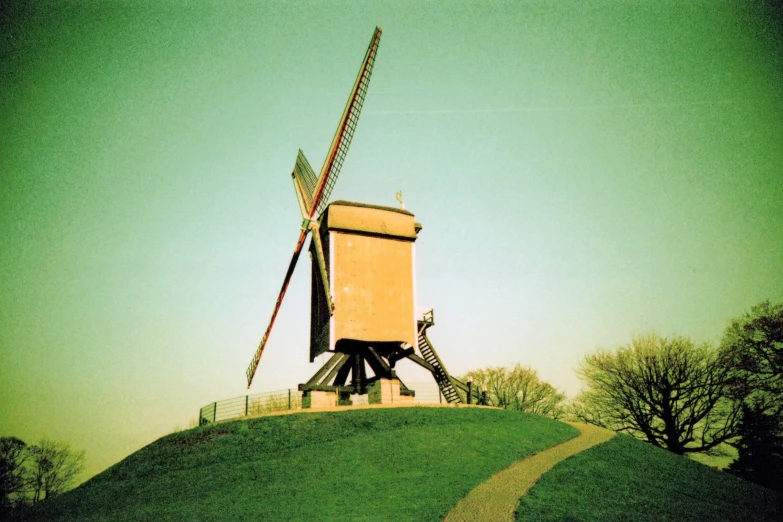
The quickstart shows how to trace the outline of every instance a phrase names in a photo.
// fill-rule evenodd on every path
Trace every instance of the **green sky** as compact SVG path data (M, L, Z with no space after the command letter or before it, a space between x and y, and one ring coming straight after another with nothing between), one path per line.
M362 118L333 197L393 206L397 189L424 228L417 243L418 305L437 310L431 338L452 374L487 365L531 364L551 383L573 395L580 386L572 371L582 353L630 341L631 334L653 330L716 343L727 321L763 299L783 301L783 41L773 20L745 2L604 2L539 1L498 3L313 3L71 2L13 9L2 21L0 86L0 433L32 442L46 435L87 451L89 476L191 419L208 402L244 394L244 371L264 329L297 236L300 218L289 175L300 146L315 167L320 166L375 25L385 30ZM307 359L309 280L300 265L251 392L294 387L316 371Z

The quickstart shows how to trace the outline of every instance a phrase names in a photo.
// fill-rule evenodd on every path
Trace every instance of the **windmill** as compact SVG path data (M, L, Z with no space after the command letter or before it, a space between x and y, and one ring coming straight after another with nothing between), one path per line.
M419 319L415 317L414 302L413 244L421 227L407 210L341 201L327 204L346 156L365 99L380 41L381 29L376 27L320 173L317 177L302 151L298 151L292 174L293 183L303 220L299 236L268 326L246 371L247 383L250 387L308 234L313 237L309 249L312 263L310 361L326 351L334 354L307 383L300 384L304 405L313 407L350 403L350 394L369 394L372 402L412 402L414 394L397 377L394 369L397 361L406 358L430 370L448 402L470 402L475 396L470 387L449 375L426 336L426 330L434 324L432 312ZM418 346L420 355L416 355L414 346Z

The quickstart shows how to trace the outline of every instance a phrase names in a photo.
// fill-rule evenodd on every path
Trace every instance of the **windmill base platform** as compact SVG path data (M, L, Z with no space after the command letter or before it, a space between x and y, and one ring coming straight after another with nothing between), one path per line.
M331 358L305 383L299 384L298 388L302 393L302 408L320 408L352 405L351 395L368 395L368 403L378 405L412 405L415 400L415 391L408 388L398 377L394 368L399 360L407 359L431 372L445 400L449 403L488 404L485 392L473 387L471 382L466 383L449 374L426 334L427 330L434 325L434 311L429 309L417 323L417 349L400 345L380 343L351 342L340 345L340 351L333 352ZM371 377L367 374L368 367L375 375Z
M406 388L399 379L380 379L369 386L367 392L369 405L414 405L415 391ZM333 391L310 390L303 392L302 403L302 408L325 408L339 406L353 406L350 396L350 391L337 392Z

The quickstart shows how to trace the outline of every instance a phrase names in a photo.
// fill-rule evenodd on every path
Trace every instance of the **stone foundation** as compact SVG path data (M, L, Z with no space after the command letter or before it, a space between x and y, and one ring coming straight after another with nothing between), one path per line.
M371 404L385 404L410 405L414 404L414 395L401 395L400 382L398 379L380 379L371 385L368 391L368 402Z
M329 408L337 406L337 393L334 392L318 391L303 392L302 403L302 408Z

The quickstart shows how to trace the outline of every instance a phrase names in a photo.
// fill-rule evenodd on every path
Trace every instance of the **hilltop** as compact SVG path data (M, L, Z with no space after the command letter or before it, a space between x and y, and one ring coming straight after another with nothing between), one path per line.
M414 408L366 409L273 416L207 425L162 437L72 491L42 503L32 512L32 520L354 520L440 520L473 488L516 461L579 435L575 427L546 418L518 412L483 408ZM566 510L554 513L556 518L568 515L569 503L582 508L580 519L589 520L592 501L597 514L603 505L625 506L624 511L613 508L603 511L610 520L618 512L634 520L633 497L652 487L648 482L670 483L670 476L645 474L629 488L619 484L622 503L611 497L618 492L606 486L606 495L574 503L573 498L548 497L584 489L583 482L569 479L574 469L555 475L567 466L584 467L582 479L589 481L596 464L577 460L603 448L606 455L622 455L619 462L603 464L602 479L610 484L628 480L627 474L656 468L657 461L667 461L667 473L680 476L678 484L688 490L693 512L704 520L714 519L726 499L740 495L748 500L737 508L730 519L775 520L774 505L780 498L767 490L743 482L731 476L623 436L621 447L600 445L558 465L549 473L557 479L555 488L534 486L530 494ZM618 467L615 479L612 475L612 466ZM719 506L705 511L710 504Z
M307 520L367 518L378 520L431 520L441 518L473 487L520 458L572 437L579 433L573 427L534 415L478 408L423 408L375 409L274 416L210 425L164 436L72 491L39 506L35 519L50 520L166 519L193 520L206 519Z

